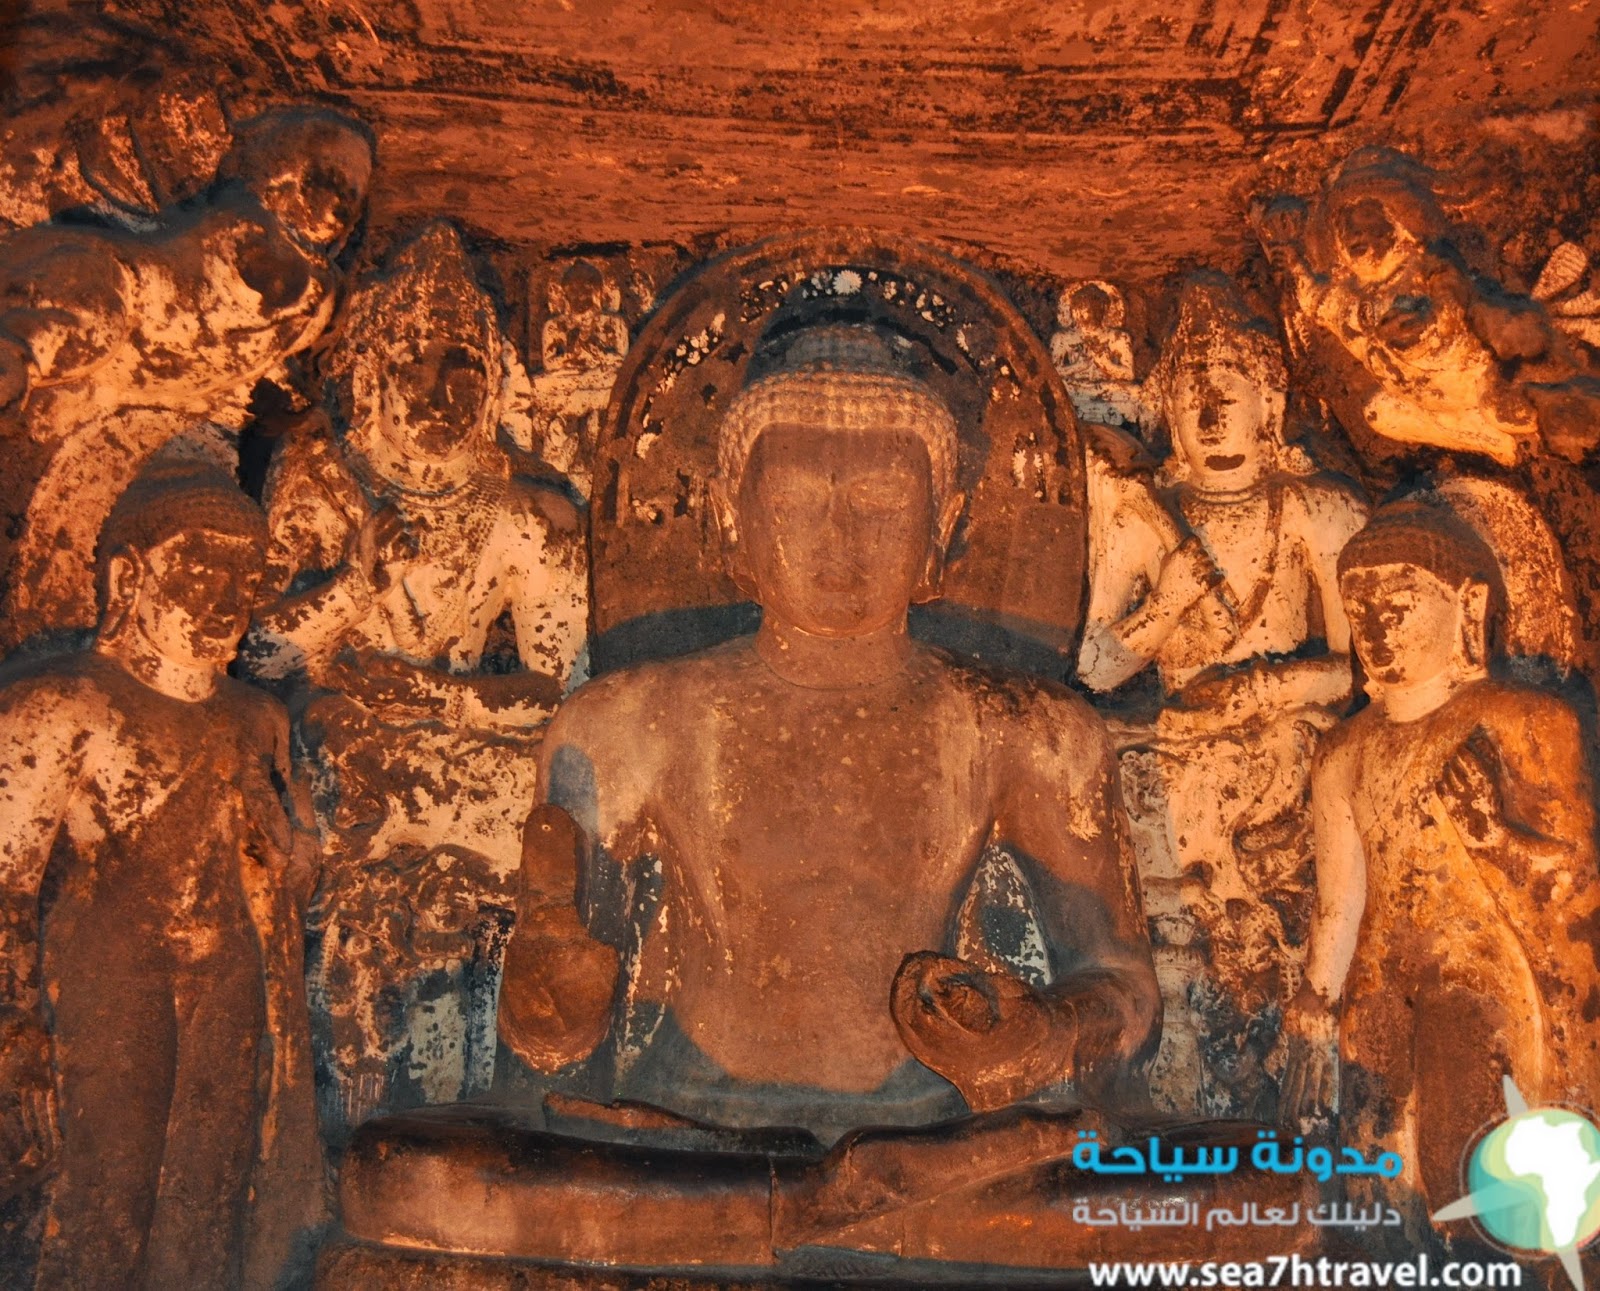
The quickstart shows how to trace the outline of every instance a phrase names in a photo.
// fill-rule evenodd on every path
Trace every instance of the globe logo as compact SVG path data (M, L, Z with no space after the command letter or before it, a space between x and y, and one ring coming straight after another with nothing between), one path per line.
M1558 1255L1575 1287L1583 1288L1577 1250L1600 1233L1600 1128L1578 1112L1556 1107L1531 1108L1508 1076L1504 1082L1508 1116L1475 1146L1468 1165L1469 1195L1437 1212L1435 1221L1473 1216L1490 1237L1507 1248Z

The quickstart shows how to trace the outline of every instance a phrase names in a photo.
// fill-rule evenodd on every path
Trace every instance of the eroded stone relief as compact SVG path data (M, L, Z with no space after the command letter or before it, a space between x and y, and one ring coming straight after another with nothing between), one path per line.
M547 313L539 332L540 371L532 379L533 406L542 460L566 475L584 499L589 496L598 449L601 420L629 345L629 327L622 313L621 289L593 261L577 259L550 274L545 295ZM646 311L653 302L647 297L642 303Z
M406 243L354 294L341 336L329 355L331 422L284 444L267 484L270 583L280 599L261 612L250 641L254 674L295 688L303 751L316 772L327 849L318 909L314 995L327 1026L325 1061L338 1114L352 1125L393 1098L439 1102L483 1091L492 1075L494 998L523 820L535 790L535 754L543 726L580 665L587 615L587 583L580 515L558 488L517 476L501 438L528 416L526 376L452 226L437 222Z
M1592 589L1599 566L1594 528L1580 499L1593 492L1582 465L1595 443L1600 391L1591 350L1543 304L1560 283L1574 283L1572 258L1543 282L1540 297L1523 296L1469 265L1433 188L1433 177L1417 160L1388 149L1366 149L1351 156L1329 176L1316 203L1284 196L1255 202L1251 220L1282 285L1284 329L1307 391L1326 403L1372 465L1395 456L1414 472L1428 473L1495 553L1508 591L1505 624L1510 656L1557 673L1578 666L1595 682L1600 630Z
M432 1246L458 1221L497 1255L661 1266L683 1258L686 1230L714 1219L713 1263L820 1275L794 1248L828 1246L845 1267L885 1254L1022 1268L1084 1258L1098 1239L1062 1224L1061 1186L1034 1173L1090 1131L1116 1142L1153 1042L1160 999L1118 797L1115 749L1103 720L1058 683L963 662L909 634L909 606L939 596L949 544L963 513L962 436L950 406L918 371L917 343L885 326L816 318L817 295L795 291L773 317L718 425L709 493L730 577L762 606L760 629L706 649L618 668L578 689L556 714L540 752L542 798L525 836L519 910L501 994L500 1035L517 1058L557 1080L542 1109L551 1132L481 1114L448 1130L431 1118L370 1123L356 1137L342 1179L346 1223L364 1238ZM508 1196L537 1201L543 1224L527 1225L455 1187L481 1170L509 1173ZM596 1222L595 1192L650 1198L649 1222ZM419 1205L424 1177L451 1192L459 1219L442 1222ZM1011 887L988 876L1000 853L1018 877ZM1184 1190L1203 1197L1228 1190L1210 1180Z
M504 1271L581 1265L785 1279L1078 1271L1088 1259L1283 1253L1273 1231L1119 1233L1071 1220L1074 1197L1130 1195L1072 1165L1082 1142L1246 1151L1268 1127L1404 1162L1397 1180L1353 1183L1338 1198L1396 1207L1395 1248L1470 1249L1470 1227L1432 1223L1508 1075L1530 1100L1585 1103L1600 1079L1600 904L1590 766L1600 649L1600 543L1590 457L1600 436L1592 249L1552 232L1517 292L1417 156L1367 147L1237 210L1264 259L1138 282L1114 262L1049 280L964 250L852 228L672 247L503 247L472 232L470 199L446 221L394 218L357 246L374 160L364 126L300 106L234 117L193 77L98 125L8 171L0 246L0 425L9 439L0 731L0 1199L29 1210L8 1238L40 1286L185 1285L306 1285L337 1168L339 1208L319 1285L503 1285ZM1248 1175L1149 1181L1148 1203L1309 1205L1336 1194ZM292 390L258 509L237 481L264 380ZM52 217L92 191L100 223Z
M239 126L206 202L171 209L151 228L140 231L47 223L10 232L0 244L0 401L19 460L8 476L4 641L9 647L46 631L92 628L96 618L91 573L98 530L116 498L146 461L174 437L187 436L196 452L231 470L237 461L237 435L256 381L278 373L285 360L319 337L333 312L336 275L332 260L360 217L371 169L370 145L354 122L322 111L284 109Z
M1257 229L1285 284L1285 328L1297 349L1310 354L1326 339L1367 375L1346 397L1359 400L1359 414L1347 414L1347 422L1391 440L1476 453L1508 466L1516 460L1519 445L1533 436L1549 451L1576 461L1595 445L1599 410L1593 388L1577 379L1580 367L1565 338L1538 303L1472 273L1450 240L1450 228L1424 169L1403 153L1375 148L1354 153L1329 177L1314 212L1299 198L1278 198L1255 208Z
M1143 567L1103 624L1090 626L1080 676L1105 690L1154 661L1166 699L1153 721L1120 723L1126 797L1138 838L1146 910L1154 931L1165 999L1164 1048L1153 1077L1157 1099L1172 1111L1271 1118L1274 1100L1272 1061L1281 1013L1299 978L1311 890L1305 798L1311 751L1349 693L1348 627L1337 593L1335 562L1344 540L1360 526L1366 508L1352 484L1318 473L1303 451L1285 440L1286 372L1271 325L1249 315L1235 286L1221 277L1200 277L1182 289L1178 320L1155 375L1173 445L1160 477L1170 490L1167 515L1124 523L1101 542L1140 553ZM1114 577L1125 571L1102 567L1093 576Z
M291 766L287 714L265 693L224 675L250 614L265 563L266 521L228 474L208 465L158 457L134 479L105 520L96 575L103 612L90 647L35 667L0 690L0 780L8 825L3 841L6 1176L49 1168L38 1285L89 1288L126 1275L146 1284L268 1287L326 1211L325 1185L314 1111L301 920L317 865L309 798Z
M1056 320L1059 326L1050 341L1051 358L1066 387L1078 418L1095 424L1143 426L1153 418L1135 374L1133 347L1126 325L1126 303L1121 289L1106 280L1087 280L1065 286L1059 295Z

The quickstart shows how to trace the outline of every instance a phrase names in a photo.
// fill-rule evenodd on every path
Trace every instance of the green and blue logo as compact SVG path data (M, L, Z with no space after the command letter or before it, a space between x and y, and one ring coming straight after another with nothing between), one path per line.
M1510 1077L1504 1077L1507 1117L1475 1146L1468 1167L1469 1194L1435 1213L1435 1222L1472 1216L1491 1238L1510 1249L1557 1255L1577 1291L1584 1287L1577 1251L1600 1233L1600 1128L1577 1112L1557 1107L1530 1108Z

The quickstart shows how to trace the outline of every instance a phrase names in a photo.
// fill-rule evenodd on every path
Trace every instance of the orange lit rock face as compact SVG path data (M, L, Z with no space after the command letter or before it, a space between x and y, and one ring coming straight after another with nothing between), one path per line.
M1192 0L1154 12L1131 4L1021 6L1001 0L794 6L610 3L575 12L556 1L427 0L411 5L274 6L263 0L234 0L221 11L131 6L149 24L188 36L196 50L230 67L250 95L336 94L374 124L391 169L374 198L383 225L471 207L474 224L512 242L587 243L685 239L729 229L735 244L789 228L864 221L897 233L955 239L1069 276L1162 272L1187 259L1227 263L1244 251L1249 235L1216 198L1253 185L1261 160L1377 139L1472 150L1464 131L1491 144L1530 132L1580 132L1598 20L1590 8L1522 2L1478 18L1442 0L1402 7L1280 6L1261 0Z
M1249 1151L1260 1123L1406 1163L1393 1184L1346 1182L1342 1198L1394 1207L1393 1230L1343 1239L1368 1256L1419 1248L1507 1074L1530 1100L1584 1102L1594 1087L1600 1001L1589 711L1600 670L1594 75L1600 12L1594 5L1179 5L706 5L138 3L105 14L46 3L1 20L9 77L0 152L0 431L5 439L0 784L0 1282L270 1286L309 1277L323 1235L322 1286L527 1285L580 1277L656 1286L686 1270L710 1280L1051 1277L1104 1257L1249 1257L1340 1241L1322 1229L1099 1227L1077 1208L1314 1205L1298 1178L1107 1182L1073 1166L1079 1142ZM329 1168L337 1170L339 1228L321 1231Z

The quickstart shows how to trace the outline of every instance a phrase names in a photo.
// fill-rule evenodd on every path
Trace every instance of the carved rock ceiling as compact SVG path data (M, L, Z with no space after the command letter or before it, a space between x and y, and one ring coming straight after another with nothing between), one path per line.
M971 243L1058 272L1165 270L1186 259L1234 261L1244 247L1239 198L1267 170L1376 138L1459 157L1480 139L1529 131L1571 141L1592 136L1600 41L1600 0L1141 0L831 0L417 0L389 5L365 0L135 0L114 13L227 63L238 80L236 100L309 96L350 104L377 128L382 156L373 212L379 224L447 212L508 241L552 243L686 239L715 232L741 240L778 229L848 221Z

